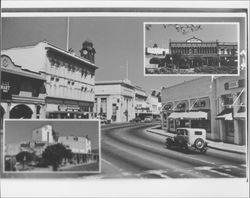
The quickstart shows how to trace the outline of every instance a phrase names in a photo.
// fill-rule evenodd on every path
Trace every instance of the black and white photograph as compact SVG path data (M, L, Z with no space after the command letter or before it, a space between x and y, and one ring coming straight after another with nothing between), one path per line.
M183 75L212 75L238 74L239 64L238 65L239 49L239 24L235 23L157 23L150 23L148 22L144 24L145 38L145 55L144 59L145 73L147 75L167 75L171 74L176 75L180 74Z
M151 2L149 8L138 2L142 7L125 6L111 7L96 7L91 4L71 3L64 1L63 7L52 5L48 1L45 8L40 9L37 3L31 10L17 3L18 9L7 3L2 16L1 75L0 115L1 131L1 175L7 187L6 192L11 188L8 183L20 181L18 188L24 188L26 184L37 186L44 185L53 192L52 186L59 188L55 193L57 197L71 196L76 197L110 197L114 196L165 197L212 197L216 195L230 195L246 194L245 187L249 179L249 170L248 148L249 144L248 123L248 9L239 9L233 1L227 5L230 9L224 9L223 5L218 9L210 3L211 9L192 8L192 4L188 4L188 8L183 9L165 4L162 8L156 8ZM21 190L8 192L15 197ZM44 190L42 196L50 193Z
M99 122L98 120L53 120L49 119L45 120L34 120L26 119L14 120L9 119L4 121L4 145L3 149L4 153L4 173L11 173L16 174L16 177L20 177L17 173L31 173L34 175L37 173L56 173L58 174L66 172L71 173L71 172L84 173L100 173L100 145Z

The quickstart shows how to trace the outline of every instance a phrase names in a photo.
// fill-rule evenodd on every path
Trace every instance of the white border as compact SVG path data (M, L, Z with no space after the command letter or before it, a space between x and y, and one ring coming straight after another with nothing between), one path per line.
M127 179L97 180L93 181L89 180L70 180L64 181L60 180L40 180L36 179L28 180L8 179L0 180L1 184L1 192L3 197L92 197L204 197L249 197L249 175L247 179L181 179L171 180L155 179L135 180ZM1 3L2 8L33 8L70 7L81 8L91 7L98 8L103 7L107 8L118 7L133 7L153 8L187 8L187 12L183 16L192 16L207 17L209 12L201 13L198 15L190 13L189 8L197 8L232 9L243 8L249 11L249 1L160 1L97 1L69 1L51 0L37 1L3 0ZM25 16L39 17L44 16L78 16L82 15L87 16L108 16L107 13L76 13L72 12L56 13L49 13L43 12L33 13L25 12L17 13L2 13L2 16L8 16L12 17ZM162 13L142 13L141 16L143 15L155 17L179 16L182 14ZM209 17L236 17L240 13L209 13ZM248 42L249 27L246 27L246 33L245 40ZM116 13L111 13L110 16L117 16ZM249 21L249 16L247 16L245 22ZM247 43L246 53L249 46ZM136 12L134 16L138 16ZM23 190L28 188L29 186L29 190ZM13 189L13 184L15 185Z
M206 18L211 17L211 18L220 17L226 17L230 18L235 17L246 17L245 13L239 12L240 13L227 12L223 13L203 12L173 12L143 12L137 11L139 12L83 12L31 12L5 12L1 13L2 17L69 17L67 16L74 17L153 17L202 17Z
M72 174L79 173L84 174L88 173L90 174L99 173L100 175L101 171L101 132L100 120L96 119L3 119L3 147L1 148L3 152L2 159L2 165L3 169L1 170L2 174L14 175L17 174L36 174L37 178L38 178L44 174L48 174L48 178L52 177L54 173L55 174L63 174L67 173ZM34 121L38 122L42 121L43 122L47 122L53 124L53 122L72 122L70 121L79 122L97 122L98 124L98 150L99 158L98 171L51 171L35 172L23 171L18 172L14 171L5 171L5 133L6 127L5 129L6 121L9 122L32 122ZM80 177L85 176L83 175L81 176L74 176L76 177ZM7 178L10 176L4 176Z
M165 76L183 76L187 77L190 76L239 76L240 68L240 37L239 22L198 22L144 22L143 25L143 61L144 67L143 65L144 75L145 77L150 76L154 77ZM238 52L237 59L238 59L237 64L237 74L204 74L200 73L194 74L155 74L146 74L145 60L145 51L146 45L145 47L146 39L146 34L145 25L147 25L148 24L153 24L151 25L157 24L155 25L170 24L197 24L201 25L205 24L207 25L211 24L215 25L232 24L236 25L237 31L237 54ZM209 16L208 19L210 18ZM220 41L223 42L225 41Z
M68 1L54 0L37 0L33 1L29 0L2 0L2 8L60 8L74 8L85 7L101 8L99 7L108 8L120 8L124 7L131 8L137 7L150 8L157 8L161 7L166 8L226 8L224 9L249 8L249 1L240 0L228 1L224 0L202 1L195 0L191 1L183 1L178 0L176 1L172 0L166 1L162 0L152 1L139 0L135 1L130 0L130 1L121 0L115 1L117 0L111 0L107 1L103 0L95 1L85 0L87 1L77 0ZM63 2L63 4L59 2Z

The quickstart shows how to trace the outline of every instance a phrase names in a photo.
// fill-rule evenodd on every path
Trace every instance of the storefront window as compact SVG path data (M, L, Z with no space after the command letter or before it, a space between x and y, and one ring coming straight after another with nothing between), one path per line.
M194 128L200 128L205 129L207 133L211 133L211 125L210 120L192 120L191 123L191 127Z
M169 121L169 130L171 131L175 131L175 120L171 119Z
M221 98L224 106L231 105L233 104L233 95L231 94L225 94L227 95L222 95Z
M230 137L234 137L234 125L233 121L229 120L225 120L225 127L226 135Z

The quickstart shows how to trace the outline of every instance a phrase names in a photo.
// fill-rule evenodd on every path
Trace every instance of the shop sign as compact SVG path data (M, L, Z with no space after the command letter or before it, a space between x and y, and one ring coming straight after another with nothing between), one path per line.
M225 90L237 88L246 86L245 85L245 82L243 78L242 80L231 81L224 84Z
M180 110L185 110L186 108L186 103L179 103L176 108L176 109L182 111Z
M9 82L7 82L3 81L1 84L1 98L4 99L11 100L11 95Z
M163 109L166 110L171 110L173 107L172 103L167 103L164 107Z
M237 88L239 87L239 85L238 81L232 81L228 83L228 89Z
M202 108L206 107L206 101L204 100L200 101L198 101L194 104L194 108Z
M4 82L4 80L1 84L1 90L5 93L9 91L10 89L10 87L9 82Z
M80 107L77 105L58 105L58 111L80 111Z
M205 109L210 109L210 101L208 97L206 98L197 99L193 99L190 101L192 108L192 110Z

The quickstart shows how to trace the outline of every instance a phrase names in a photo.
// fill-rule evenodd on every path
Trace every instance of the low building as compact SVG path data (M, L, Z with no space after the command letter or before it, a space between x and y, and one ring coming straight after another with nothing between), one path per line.
M245 82L246 77L243 71L240 76L231 77L229 76L222 76L215 79L214 80L216 103L217 110L216 108L217 129L220 140L224 142L237 144L241 145L245 145L247 137L246 123L247 115L247 106L246 100L247 92Z
M146 50L146 55L156 55L163 56L167 54L169 54L169 49L164 48L152 47L153 48L147 47Z
M129 82L127 81L99 81L101 82L96 82L95 87L95 116L102 116L106 118L107 120L111 120L113 122L127 122L135 118L135 89L133 85Z
M201 77L162 89L162 128L173 133L177 127L185 127L204 128L207 132L207 138L213 140L242 145L246 145L246 112L245 108L246 108L245 72L243 70L239 76L205 77Z
M44 85L45 81L44 75L40 72L35 72L26 68L25 65L14 62L9 56L5 55L1 55L1 104L0 108L1 114L0 116L1 120L1 129L3 119L12 118L33 118L31 119L45 118L45 102L46 90Z
M60 143L66 146L67 149L70 149L73 154L72 160L76 163L78 164L80 163L84 163L94 159L91 150L91 142L89 138L88 137L74 136L59 136L58 141L58 143Z
M201 127L206 129L207 133L207 138L216 139L215 129L211 129L215 127L215 119L216 113L212 114L210 110L215 109L215 104L213 103L212 86L211 77L202 77L191 80L183 82L183 83L162 89L162 127L167 130L171 132L175 131L177 127ZM194 113L190 112L196 112Z
M94 63L95 50L92 43L89 41L84 42L80 51L81 56L76 55L73 51L67 51L47 42L40 42L37 44L32 46L18 47L5 50L2 50L1 53L11 58L16 65L22 66L25 71L32 71L34 77L36 73L42 73L45 81L46 95L46 118L93 118L94 94L95 71L97 67ZM28 101L33 102L34 98L33 98ZM26 79L25 84L29 83ZM36 96L39 93L35 92Z

